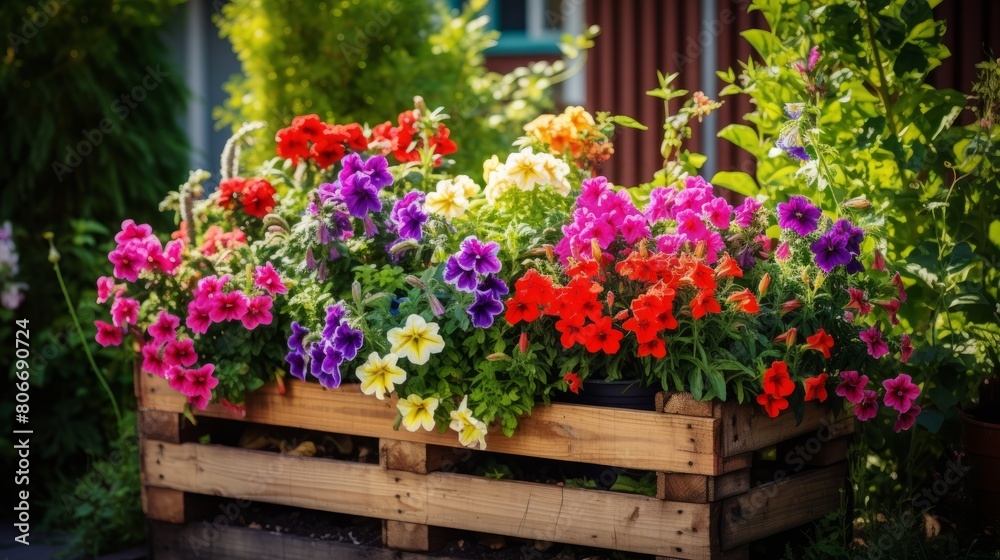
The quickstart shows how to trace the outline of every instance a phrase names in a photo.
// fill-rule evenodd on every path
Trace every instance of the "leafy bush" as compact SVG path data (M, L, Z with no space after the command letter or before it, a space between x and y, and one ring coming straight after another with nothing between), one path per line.
M48 436L33 441L32 500L47 510L52 527L74 531L73 511L63 508L57 496L70 492L86 468L88 456L106 456L109 444L106 436L118 430L101 388L94 383L80 354L82 342L73 329L40 234L48 228L55 232L70 292L86 328L96 316L93 281L110 246L103 241L128 207L141 217L155 217L155 202L182 179L187 160L187 140L177 121L185 95L180 75L169 67L167 53L159 34L164 17L179 0L105 0L97 2L14 0L0 6L3 21L11 22L8 48L0 70L0 85L6 98L1 111L8 130L0 153L0 220L11 220L21 255L21 277L28 285L25 299L13 317L30 319L32 357L30 429ZM106 551L135 543L142 533L142 517L131 515L120 518L131 524L129 530L98 524L78 527L85 549ZM119 353L100 349L89 340L117 396L132 398L131 363ZM9 434L13 412L7 402L0 409L2 433ZM5 347L13 347L8 330L0 330ZM3 444L3 462L10 465L10 445ZM109 484L126 484L124 477Z
M761 10L771 30L755 29L743 33L764 63L748 61L739 77L732 69L718 74L728 84L722 94L747 94L756 106L745 118L752 125L732 124L719 134L757 157L757 176L729 171L718 173L712 182L752 196L760 192L783 199L795 193L813 196L830 216L843 215L846 209L875 205L885 213L888 243L874 248L902 270L911 305L899 314L904 329L911 333L916 349L910 364L927 397L918 422L938 438L921 432L910 441L886 439L887 428L866 434L873 447L892 460L881 466L887 476L898 467L906 476L875 485L884 491L898 490L925 475L929 463L942 453L946 441L958 441L957 404L968 401L981 379L997 374L997 294L1000 247L1000 191L996 185L996 169L1000 156L1000 128L996 120L1000 82L996 61L981 64L981 82L976 88L975 122L966 126L955 125L970 99L956 90L931 88L926 82L929 73L950 54L942 42L946 23L933 19L933 0L854 0L833 4L816 0L755 0L750 9Z
M223 37L228 38L241 59L243 74L232 78L226 86L231 98L215 113L221 124L238 129L244 122L266 121L272 131L286 125L295 115L315 113L328 122L379 124L387 114L397 114L413 106L412 91L419 90L430 107L443 107L451 117L449 125L455 137L462 139L464 156L455 171L473 176L480 174L477 163L496 153L503 153L520 134L523 125L552 104L549 87L558 77L564 63L538 64L504 75L485 70L483 51L494 44L499 34L486 29L487 18L475 16L485 7L486 0L471 1L459 15L448 13L440 2L406 2L399 0L383 0L343 2L324 10L311 3L290 4L277 0L235 0L225 5L217 21ZM274 140L266 137L252 150L248 164L258 164L274 154Z

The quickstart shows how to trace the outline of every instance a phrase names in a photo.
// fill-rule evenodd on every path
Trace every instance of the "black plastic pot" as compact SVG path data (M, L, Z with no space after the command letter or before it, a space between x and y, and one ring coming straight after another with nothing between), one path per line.
M656 387L644 387L638 380L616 380L612 381L593 379L589 379L584 381L579 394L567 393L558 400L562 402L638 410L655 410L655 396L658 391Z

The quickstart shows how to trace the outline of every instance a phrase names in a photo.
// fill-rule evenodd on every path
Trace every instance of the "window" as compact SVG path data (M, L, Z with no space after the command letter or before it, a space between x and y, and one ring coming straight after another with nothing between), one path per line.
M583 10L583 0L491 0L484 12L490 17L490 27L502 33L497 45L487 51L487 55L556 55L560 53L558 44L563 33L575 31L575 17L574 10ZM463 2L459 1L452 2L458 7Z

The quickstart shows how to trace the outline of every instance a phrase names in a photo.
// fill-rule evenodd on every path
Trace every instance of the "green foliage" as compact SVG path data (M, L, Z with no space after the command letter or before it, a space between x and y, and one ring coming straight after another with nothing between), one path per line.
M243 73L226 84L231 98L215 113L221 124L237 128L247 121L266 121L272 131L286 125L294 115L316 113L330 123L360 122L373 126L413 106L413 91L419 90L429 107L443 107L451 117L449 125L462 153L457 172L475 176L479 173L478 165L493 153L503 153L521 132L522 126L551 104L549 85L563 79L564 63L539 63L504 76L485 70L483 52L495 43L498 33L486 30L487 17L476 17L486 5L486 0L471 1L460 14L449 13L440 2L409 2L400 0L348 1L324 4L289 3L278 0L237 0L226 4L217 23L241 58ZM254 165L275 153L273 140L262 137L249 158ZM586 36L571 46L576 55L593 44Z
M54 498L59 479L73 480L84 473L87 456L102 456L108 452L108 436L118 429L100 385L93 382L80 345L89 343L124 409L132 408L131 362L118 352L97 346L92 340L81 341L73 328L47 257L47 247L40 234L48 228L55 232L70 293L85 329L92 329L93 320L107 318L95 305L94 280L107 265L108 234L128 208L140 220L155 216L155 202L182 178L187 158L187 140L176 119L184 104L185 95L180 74L171 68L159 31L165 16L178 0L103 0L95 2L43 2L16 0L0 5L2 20L10 23L5 32L8 43L0 70L0 87L4 93L2 113L7 132L0 154L0 221L11 219L21 254L21 279L29 284L24 303L11 316L30 319L32 348L31 429L49 436L33 441L32 504L52 501L50 523L61 530L73 531L77 522ZM92 523L78 530L87 551L94 545L104 552L137 543L143 531L119 531ZM9 433L13 416L9 402L0 407L2 433ZM12 347L6 328L0 333L5 347ZM3 463L10 461L9 446L4 446Z
M875 486L885 493L918 483L928 472L927 465L944 451L944 442L958 439L957 405L969 402L981 380L998 374L998 298L1000 243L990 235L1000 229L1000 193L996 180L1000 133L996 118L1000 97L1000 71L994 59L980 64L980 82L974 86L974 123L963 127L955 124L971 99L954 90L933 88L926 83L927 75L950 54L942 42L946 23L933 19L934 0L851 0L833 3L816 0L755 0L750 9L762 12L770 29L748 30L743 35L764 62L747 61L738 76L732 69L718 74L726 84L722 95L749 94L756 108L744 118L751 125L731 124L718 134L758 158L756 177L723 171L713 181L746 195L761 193L777 199L804 193L834 217L871 205L886 215L887 244L877 246L891 266L902 270L909 300L900 313L902 328L911 333L916 351L906 368L924 390L919 424L938 437L923 431L909 439L893 438L886 423L870 423L865 437L883 460L876 466L885 478ZM801 149L808 159L790 157L794 149ZM893 483L898 468L907 475Z

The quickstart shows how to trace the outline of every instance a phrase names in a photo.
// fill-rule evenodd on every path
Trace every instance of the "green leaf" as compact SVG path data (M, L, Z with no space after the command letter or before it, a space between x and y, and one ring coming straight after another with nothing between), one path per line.
M609 121L621 126L641 130L647 130L649 128L630 117L622 115L617 115L610 118Z
M723 128L718 134L718 136L727 140L758 158L762 156L762 151L760 141L756 131L752 128L746 125L738 124L730 124Z
M751 29L740 33L745 38L757 52L760 56L766 60L773 55L778 54L783 48L780 40L775 34L765 30L759 29Z
M929 409L922 410L917 419L917 423L927 429L930 433L937 434L943 424L945 418L943 413L937 410Z
M876 139L880 137L885 130L886 120L884 116L876 116L866 120L862 127L861 132L858 136L856 144L856 148L860 150L866 149L874 144Z
M933 12L927 0L906 0L901 10L900 14L908 30L913 30L919 24L923 23L928 20L933 20Z
M1000 220L994 219L990 224L988 232L988 236L990 241L996 246L1000 247Z
M724 402L727 398L726 387L726 381L722 374L713 369L707 370L707 375L716 397Z
M688 381L689 389L693 397L697 400L701 400L704 393L704 380L701 371L696 367L689 372Z
M897 77L902 77L911 72L921 75L929 70L929 62L926 54L923 49L912 43L908 43L904 44L897 57L893 66L893 70Z
M723 187L745 196L755 196L760 190L751 176L744 172L738 171L734 172L730 171L723 171L715 174L710 182L715 185Z
M905 39L907 26L903 21L889 16L879 15L875 20L879 23L876 27L875 35L877 42L883 45L890 50L894 50L898 49Z

